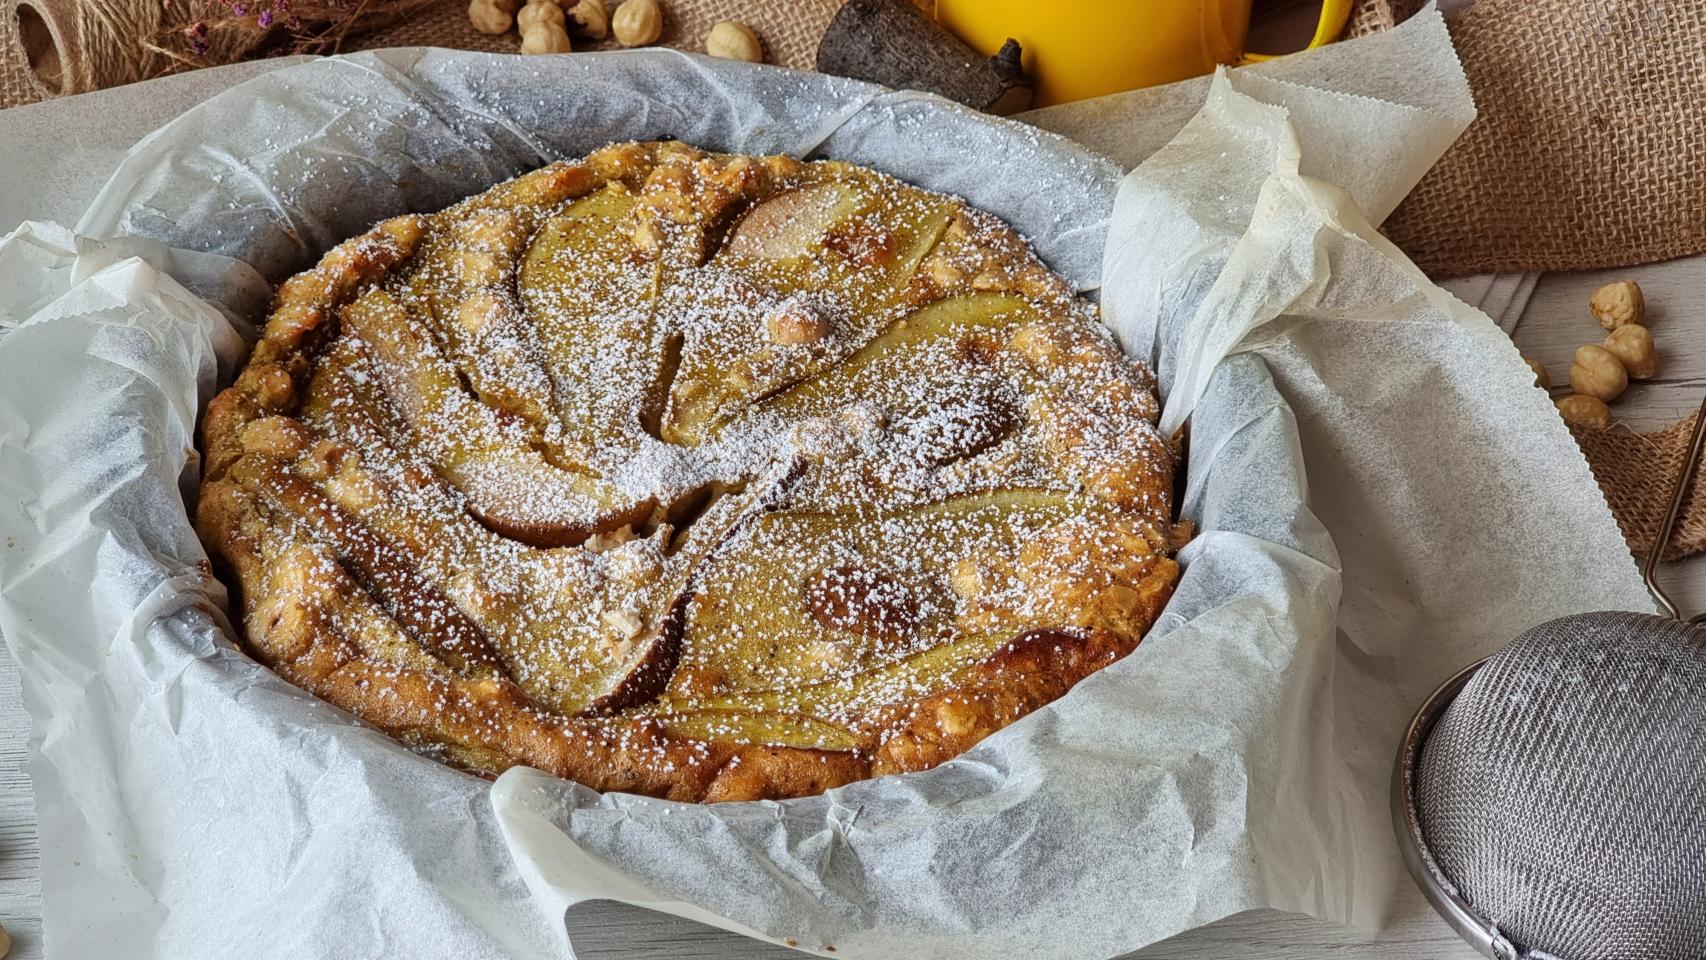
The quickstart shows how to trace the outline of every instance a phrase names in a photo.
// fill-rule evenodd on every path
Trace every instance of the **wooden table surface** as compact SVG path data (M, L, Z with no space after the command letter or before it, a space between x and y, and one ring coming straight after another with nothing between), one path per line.
M1706 260L1692 259L1626 270L1542 276L1513 335L1520 348L1550 366L1554 381L1563 381L1574 347L1599 340L1601 333L1585 309L1588 293L1605 280L1635 277L1645 287L1662 358L1659 379L1636 386L1613 408L1618 417L1642 430L1662 426L1694 410L1706 385L1706 349L1689 352L1675 329L1682 326L1691 291L1706 289ZM1229 918L1130 955L1145 958L1246 958L1250 960L1300 960L1339 956L1386 960L1469 960L1476 956L1435 917L1413 888L1406 886L1390 910L1384 928L1372 942L1355 932L1305 917L1258 911ZM35 960L43 956L40 935L39 853L31 788L24 769L28 720L21 706L16 665L8 655L0 656L0 919L13 937L15 960ZM579 955L590 960L608 958L696 960L780 960L801 955L683 920L615 904L595 903L578 906L568 914ZM1688 610L1706 609L1706 557L1667 566L1666 576L1678 601ZM21 201L29 208L21 213L71 222L78 198L59 195L48 200L0 197L0 231L11 228L6 208ZM43 127L27 141L37 148L52 147L53 130ZM141 131L153 127L158 118L129 118ZM81 134L57 133L68 150ZM1506 311L1507 330L1517 311ZM116 117L111 122L123 128L127 118Z

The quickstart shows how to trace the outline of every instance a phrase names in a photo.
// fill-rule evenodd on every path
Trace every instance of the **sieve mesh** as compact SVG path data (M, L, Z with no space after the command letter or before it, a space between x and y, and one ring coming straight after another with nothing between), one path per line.
M1476 672L1428 734L1413 772L1413 806L1427 860L1441 883L1507 940L1531 956L1576 960L1703 960L1706 956L1706 629L1663 617L1609 612L1565 617L1524 633Z

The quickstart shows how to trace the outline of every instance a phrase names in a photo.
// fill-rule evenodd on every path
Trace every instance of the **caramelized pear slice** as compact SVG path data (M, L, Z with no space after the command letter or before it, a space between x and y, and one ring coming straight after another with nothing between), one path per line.
M1038 490L1005 490L921 506L881 511L776 511L753 518L707 561L699 572L683 619L680 664L665 707L675 713L692 707L798 713L834 723L836 706L857 712L870 705L914 696L979 660L1008 636L967 634L957 623L961 605L951 582L956 569L976 553L1010 551L1066 518L1096 509L1080 498Z
M456 510L454 496L429 472L408 466L379 471L368 460L395 460L379 436L364 430L348 414L367 402L341 356L329 354L315 370L316 400L343 412L347 438L317 442L300 457L294 471L267 486L290 493L286 503L352 566L376 595L401 598L399 620L428 645L444 643L464 623L481 636L504 670L531 699L570 714L634 703L657 693L673 660L674 632L668 609L680 589L668 580L661 557L661 532L601 555L577 548L538 550L504 540ZM613 596L617 553L631 561L619 576L622 596ZM620 617L595 617L588 612L621 604L626 613Z
M485 524L507 537L535 545L556 546L578 543L595 533L614 529L648 518L655 504L630 498L600 479L553 465L538 450L539 439L519 420L505 418L467 393L455 369L390 294L376 287L343 309L342 322L361 341L386 392L412 430L413 439L438 474L467 497L469 510Z
M997 294L979 294L945 300L922 308L902 318L830 372L781 393L762 404L762 408L793 418L821 415L857 402L880 401L889 413L905 411L921 412L941 405L940 386L963 378L970 367L990 367L1013 330L1037 319L1036 308L1023 298ZM900 384L911 384L906 393L896 393Z
M455 220L428 240L417 254L417 267L405 289L405 303L415 312L430 318L438 340L480 401L526 421L543 437L558 433L556 386L546 372L530 325L515 297L515 280L522 253L536 219L535 211L482 209Z
M713 281L693 288L666 287L665 298L690 300L686 314L722 317L725 321L703 330L688 326L661 435L672 442L697 446L760 399L828 369L883 329L892 318L900 292L951 221L955 205L951 200L870 178L837 178L809 183L781 193L753 207L732 230L729 241L700 273Z
M518 276L518 298L532 323L557 387L556 399L563 428L561 443L571 456L590 462L631 451L639 441L647 412L660 409L661 377L667 375L666 345L656 329L656 306L663 262L635 244L635 232L641 221L634 196L614 184L583 197L543 224L525 253Z
M848 182L832 180L806 184L784 192L751 208L731 231L724 251L727 256L745 259L779 261L802 256L823 240L832 228L854 216L869 203L869 193Z

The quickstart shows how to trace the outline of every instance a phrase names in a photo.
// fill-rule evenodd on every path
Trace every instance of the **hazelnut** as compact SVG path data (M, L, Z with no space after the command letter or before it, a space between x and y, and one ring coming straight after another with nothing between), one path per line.
M960 598L969 600L981 594L984 588L984 577L977 558L972 556L961 557L954 565L949 576L950 589Z
M1592 294L1589 304L1590 310L1602 327L1610 331L1626 324L1641 324L1644 313L1644 297L1638 284L1633 281L1621 281L1601 286Z
M1656 355L1653 338L1648 328L1632 323L1617 327L1608 334L1603 343L1603 348L1614 355L1622 363L1631 379L1640 380L1650 379L1656 371Z
M663 245L663 239L662 228L655 219L646 218L638 220L633 230L631 239L635 249L643 253L655 255L660 251Z
M565 10L570 31L593 40L602 40L608 36L610 19L603 0L580 0Z
M819 639L809 642L804 651L805 655L816 662L823 668L829 670L838 670L847 668L855 662L856 654L847 644L823 639Z
M622 0L611 19L610 28L618 42L625 47L644 46L656 42L662 34L664 21L662 8L656 0Z
M879 405L868 401L863 401L844 407L837 414L838 420L852 437L862 438L886 429L889 425L890 419L888 412Z
M571 52L571 47L566 28L565 15L553 0L529 0L516 16L516 23L522 37L521 54L557 54Z
M1575 393L1597 398L1603 401L1612 401L1626 389L1628 382L1627 372L1619 358L1603 347L1589 344L1577 349L1569 374L1570 384Z
M780 304L767 315L765 322L769 340L779 344L800 345L818 342L828 336L830 329L829 319L810 304L798 298L790 298Z
M707 34L704 41L706 53L715 57L755 62L763 62L763 49L758 37L750 27L737 21L725 20L714 25Z
M656 581L662 575L663 561L655 541L635 539L612 547L603 554L607 562L610 576L615 581L630 587L639 587Z
M950 697L939 701L934 708L936 724L941 731L951 737L965 737L979 728L981 719L977 707L965 699L954 699Z
M458 305L456 317L461 328L470 334L476 334L501 318L505 310L505 303L496 293L489 291L478 291Z
M1583 395L1569 395L1555 401L1555 405L1566 422L1570 425L1593 431L1602 431L1608 429L1611 423L1611 413L1606 404L1597 398Z
M471 0L468 9L468 16L475 29L484 34L497 35L507 32L513 24L513 17L516 7L515 0Z
M1536 387L1545 390L1550 389L1551 384L1548 372L1542 364L1533 358L1525 355L1522 358L1534 374L1534 382Z
M605 610L601 617L602 622L611 635L623 640L628 640L638 636L644 630L645 622L636 612L626 609Z

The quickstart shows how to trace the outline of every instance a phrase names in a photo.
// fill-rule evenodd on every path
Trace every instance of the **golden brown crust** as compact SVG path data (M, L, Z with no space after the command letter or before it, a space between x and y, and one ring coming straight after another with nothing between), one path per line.
M1158 615L1179 575L1170 557L1172 454L1154 429L1154 385L1011 230L988 215L845 164L708 154L681 143L613 145L577 163L555 163L437 214L388 220L283 284L248 367L208 408L198 530L240 599L246 647L286 678L418 748L488 775L518 762L598 788L693 801L788 798L945 761L1131 650Z

